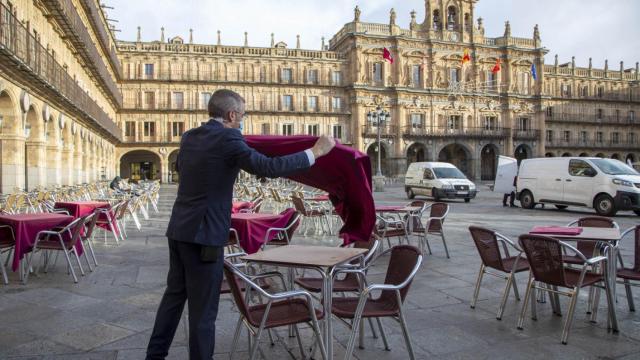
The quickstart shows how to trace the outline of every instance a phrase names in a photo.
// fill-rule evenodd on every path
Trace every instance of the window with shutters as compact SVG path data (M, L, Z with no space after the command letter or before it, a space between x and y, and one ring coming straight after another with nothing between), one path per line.
M563 140L566 142L570 142L571 138L571 132L569 131L564 131L563 134Z
M308 98L307 111L314 112L318 111L318 97L316 96L311 96L309 97Z
M422 77L421 66L419 65L413 65L412 68L412 82L413 86L417 88L421 88L422 86Z
M173 137L177 137L182 136L182 135L184 132L184 122L172 122L172 135Z
M307 83L310 84L318 84L318 70L314 70L308 70L307 73Z
M520 131L526 131L531 130L531 122L529 118L523 117L519 117L517 120L517 130Z
M462 123L461 116L459 115L450 115L448 119L447 120L447 129L451 130L458 129L462 129Z
M209 101L211 97L211 93L209 92L202 92L200 96L200 103L201 109L207 110L208 108Z
M290 68L286 68L281 70L281 82L286 83L291 83L292 81L292 69Z
M596 142L599 143L603 143L604 138L603 136L603 132L599 132L601 131L597 132L596 133Z
M580 134L580 139L582 143L586 143L588 140L588 135L587 131L581 131Z
M132 121L126 121L125 124L125 136L130 137L135 137L136 133L136 122Z
M149 121L145 121L143 125L143 135L146 137L155 137L156 135L156 126L155 122Z
M484 127L485 130L496 130L497 128L497 117L495 116L485 116Z
M341 85L342 83L342 75L341 71L333 71L332 74L332 85Z
M269 135L270 133L270 124L268 123L265 123L261 124L261 134L264 135Z
M546 141L551 143L552 141L553 143L553 131L551 130L547 130L546 133Z
M383 81L382 67L382 63L378 62L373 64L373 79L375 83L379 83Z
M292 111L293 109L293 100L292 95L283 95L282 98L282 110L285 111Z
M616 144L618 144L620 140L619 132L612 132L611 135L611 143Z
M342 105L341 98L339 97L333 97L332 100L332 109L335 113L336 112L342 111Z
M184 109L184 93L182 92L173 92L171 102L173 110L174 109Z
M144 78L147 79L153 79L154 77L154 64L145 64L144 67Z
M423 128L424 122L424 114L412 113L410 116L410 125L412 129L419 129Z
M342 139L343 131L342 125L333 125L332 130L332 134L334 138L338 139Z
M316 136L318 136L319 130L319 125L317 124L308 124L307 127L307 135Z
M155 93L151 91L147 91L145 92L144 93L144 105L146 109L155 109Z
M282 130L281 134L284 135L293 135L293 124L282 124Z

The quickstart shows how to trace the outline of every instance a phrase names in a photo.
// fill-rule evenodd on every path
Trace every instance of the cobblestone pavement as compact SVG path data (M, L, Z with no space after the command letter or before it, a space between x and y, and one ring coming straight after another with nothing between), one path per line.
M552 315L549 303L539 304L537 322L527 318L523 332L516 329L516 317L521 305L511 294L502 322L494 319L504 283L501 279L486 277L476 309L470 309L469 304L479 266L479 258L467 230L468 225L489 226L514 239L535 224L561 225L581 216L593 214L587 210L560 211L553 209L527 210L501 207L501 195L491 193L486 185L482 185L479 197L468 204L450 200L451 211L445 226L451 258L446 260L441 243L436 239L431 241L433 255L427 255L407 297L408 321L418 359L510 359L597 358L640 359L640 315L628 311L623 287L619 285L617 307L621 330L617 335L607 331L603 298L597 324L590 323L585 312L587 292L581 293L568 346L560 343L563 318ZM129 225L129 240L115 247L110 237L104 245L102 232L98 234L97 252L99 267L74 285L61 260L54 270L30 278L28 285L19 285L16 274L10 274L10 286L0 285L0 359L142 359L162 292L168 267L167 241L164 234L176 190L176 186L164 186L161 192L160 213L151 213L151 220L143 222L142 232ZM395 322L384 320L392 351L385 351L381 339L374 339L367 330L364 349L356 349L355 356L360 359L407 359L401 331ZM223 297L217 323L216 358L227 358L237 317L230 298ZM296 341L279 330L279 340L273 348L264 339L262 347L268 359L289 359L299 357ZM403 204L407 202L401 187L394 186L374 195L379 204ZM182 325L176 335L170 355L172 359L187 359L186 337ZM346 328L335 321L334 348L337 360L342 358L348 337ZM335 237L298 235L293 241L306 244L336 244ZM629 212L622 212L615 218L622 229L637 224L640 218ZM384 257L370 274L373 281L382 280L385 269ZM630 261L631 241L622 244L625 260ZM520 291L524 292L527 275L521 274L517 280ZM311 338L309 329L302 329L307 344ZM246 337L242 336L239 347L246 351ZM640 289L635 289L636 304L640 304ZM563 310L568 305L563 298ZM245 353L236 358L247 358Z

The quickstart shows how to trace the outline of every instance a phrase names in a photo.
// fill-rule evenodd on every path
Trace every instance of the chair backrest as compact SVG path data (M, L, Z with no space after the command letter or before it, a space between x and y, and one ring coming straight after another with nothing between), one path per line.
M407 285L400 290L401 301L404 302L411 284L412 278L415 274L422 258L420 250L414 246L410 245L397 245L392 248L389 262L384 283L388 285L399 285L408 280ZM383 290L380 296L380 300L398 309L399 305L397 302L397 297L394 290Z
M535 280L543 282L547 284L566 287L564 265L562 257L562 246L559 240L546 236L530 234L524 234L519 237L519 241L525 253L530 266L531 271Z
M430 213L429 218L442 218L442 220L433 220L429 222L428 231L431 232L441 232L442 228L445 218L448 213L449 209L449 204L437 202L432 204L430 208Z
M289 243L292 240L293 236L299 225L302 214L298 211L295 211L291 216L285 227L285 232L288 238ZM286 213L289 209L282 211L281 214L282 214Z
M497 238L494 231L482 227L474 226L470 226L469 229L470 233L478 251L482 261L485 266L504 271L504 268Z
M251 322L252 317L248 307L247 302L245 302L245 293L243 293L242 288L239 281L244 281L247 283L252 283L249 279L242 274L230 261L225 259L224 262L224 271L227 282L229 286L230 291L233 297L237 307L240 313ZM245 286L246 289L249 289L249 286Z
M263 200L262 198L254 202L252 207L251 210L254 213L259 213L260 211L261 206L263 202Z
M576 220L569 224L569 226L575 225L581 227L609 228L618 228L618 224L610 218L594 216L590 216L586 217L583 217ZM580 252L584 254L588 257L592 257L594 254L596 246L596 242L590 241L577 241L576 247Z
M633 269L636 271L640 272L640 225L635 226L634 235L634 265Z
M84 223L85 230L83 236L82 234L82 239L84 240L89 239L91 238L97 222L100 212L99 208L98 210L97 208L94 212L86 217Z
M307 212L305 208L303 200L300 197L293 195L291 197L293 205L296 210L297 211L303 215L307 216L308 213Z
M61 234L66 246L70 249L75 245L81 236L81 232L84 228L85 220L89 215L77 218L60 230L59 233ZM69 232L71 237L68 237Z

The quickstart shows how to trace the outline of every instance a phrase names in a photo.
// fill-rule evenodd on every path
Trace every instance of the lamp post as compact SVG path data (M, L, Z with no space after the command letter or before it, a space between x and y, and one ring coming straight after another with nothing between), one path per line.
M381 126L391 117L388 111L384 110L379 106L377 106L376 109L367 113L367 119L369 124L377 126L377 171L374 177L374 191L384 191L384 182L385 178L381 170Z

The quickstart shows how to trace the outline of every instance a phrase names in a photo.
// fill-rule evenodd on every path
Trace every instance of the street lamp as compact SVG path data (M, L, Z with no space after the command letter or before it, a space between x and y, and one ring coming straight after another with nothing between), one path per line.
M377 168L375 186L376 191L384 191L384 177L381 171L381 126L391 117L388 111L384 110L378 105L375 110L367 112L367 119L370 125L375 125L377 128Z

